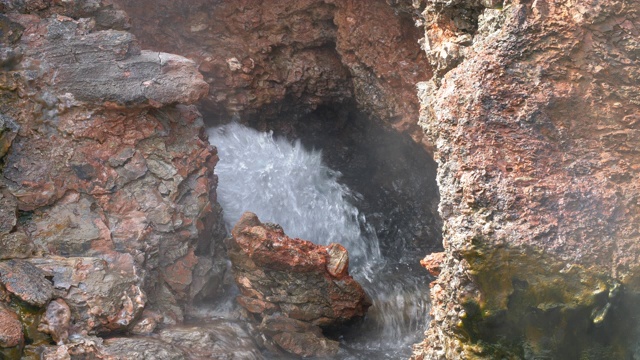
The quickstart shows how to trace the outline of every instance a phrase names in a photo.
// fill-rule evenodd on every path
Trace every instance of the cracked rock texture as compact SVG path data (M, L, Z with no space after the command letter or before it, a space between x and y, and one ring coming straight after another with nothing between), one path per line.
M115 0L132 18L132 30L146 48L180 54L194 60L211 86L200 107L207 116L229 118L234 114L246 118L260 117L272 119L285 111L300 115L311 111L322 105L355 102L360 108L398 130L409 134L418 142L423 141L423 132L416 124L419 107L414 85L431 77L431 68L424 53L417 44L420 36L411 15L393 8L382 0L367 1L349 0L316 0L224 1L188 0L132 1Z
M345 248L338 244L320 246L304 240L288 238L278 225L261 223L255 214L246 211L234 227L231 238L227 240L228 253L233 266L234 277L241 293L237 298L238 303L261 322L260 329L282 349L289 353L305 357L335 355L338 350L338 342L325 338L320 329L343 324L351 320L363 317L371 304L363 289L348 273L348 254Z
M444 254L427 258L423 264L441 275L431 284L432 320L424 343L415 348L414 359L618 359L638 357L639 324L636 317L640 286L639 267L640 181L640 101L637 90L640 83L640 2L619 0L554 2L550 1L433 1L414 1L422 13L426 39L424 47L435 70L434 80L420 84L421 124L435 145L441 198L440 212L444 221Z
M216 178L212 171L218 157L207 141L200 114L192 104L208 94L208 86L193 61L177 55L142 49L134 35L128 32L129 20L125 13L106 0L54 1L31 0L0 2L0 210L0 300L10 309L1 313L6 317L15 312L24 329L24 343L4 334L0 358L17 358L26 341L25 356L32 350L39 354L52 341L60 346L47 350L46 358L64 358L92 347L93 339L70 345L79 336L124 332L134 328L144 309L156 314L155 321L170 324L181 321L186 305L215 294L218 250L214 240L225 236L215 195Z

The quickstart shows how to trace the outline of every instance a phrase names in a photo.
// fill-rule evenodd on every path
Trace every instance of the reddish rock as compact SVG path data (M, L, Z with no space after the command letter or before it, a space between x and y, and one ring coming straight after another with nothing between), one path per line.
M96 258L70 258L52 257L29 260L37 267L53 275L53 284L56 296L62 299L70 309L73 325L73 331L78 332L84 331L89 333L98 332L120 331L128 329L141 312L146 303L146 297L140 287L141 279L136 275L133 262L129 255L122 255L125 259L112 258L108 261ZM64 332L65 305L60 303L49 308L45 317L52 316L43 327L62 340Z
M131 329L131 333L135 335L149 335L153 333L157 327L159 323L161 323L163 319L162 315L151 310L145 309L140 317L135 324Z
M304 324L303 328L295 328L290 331L266 332L285 350L293 353L322 355L337 350L337 346L323 337L319 326L328 326L337 325L364 315L370 304L361 286L347 274L348 255L343 247L335 243L327 247L316 245L311 242L287 237L279 226L262 224L255 214L247 212L241 218L232 231L233 237L228 240L228 252L233 265L234 276L242 294L237 301L250 312L264 318L270 314L281 313L283 322L289 324ZM263 329L274 329L270 324L276 320L269 320L267 325L263 322Z
M349 260L349 256L347 251L342 245L333 243L327 247L327 253L329 256L328 261L326 267L328 272L333 276L337 278L341 278L348 275Z
M52 300L47 307L45 314L38 326L38 331L49 334L56 343L60 345L68 340L70 326L71 314L71 310L64 300L60 299Z
M88 259L81 267L102 259L115 262L111 270L98 265L97 273L114 274L122 270L125 274L107 278L99 289L92 285L89 291L74 293L63 284L57 291L66 301L71 296L106 299L118 293L128 300L106 301L104 310L78 309L78 298L68 301L79 327L105 332L127 328L144 302L142 292L148 292L156 310L172 308L171 313L180 313L189 300L214 295L219 282L199 281L195 286L192 273L197 270L205 276L215 276L214 253L209 250L212 239L222 239L221 216L216 211L213 168L217 160L214 149L207 142L201 117L194 106L181 105L194 103L208 93L208 86L192 61L178 55L142 50L134 35L125 31L129 23L125 14L108 1L72 2L31 1L2 3L1 28L12 30L1 35L6 46L0 57L4 71L0 75L0 150L3 165L0 183L0 259L42 257L58 262L57 256ZM87 275L87 270L70 270L67 264L56 264L67 272Z
M335 356L339 349L339 342L328 339L322 335L322 330L318 327L305 322L282 316L265 316L262 321L259 328L266 334L270 336L277 345L288 353L303 357L326 357Z
M443 252L439 252L437 253L433 253L428 255L420 261L420 264L428 270L430 274L436 277L440 274L443 264L446 259L446 254Z
M8 348L17 346L22 344L24 340L23 335L22 325L19 320L17 314L8 308L1 304L0 305L0 348Z
M422 131L416 123L419 105L414 85L431 77L431 68L418 43L421 35L415 26L412 14L416 10L400 11L389 6L390 1L324 0L306 0L293 2L284 0L229 2L212 3L204 0L150 2L148 6L121 0L116 0L132 17L132 29L145 47L181 54L196 61L211 89L201 106L205 112L223 116L235 114L272 118L280 111L308 112L322 105L344 104L354 99L360 108L382 120L399 131L409 133L419 142L425 140ZM164 21L162 16L170 16L173 21ZM166 36L155 36L161 32Z
M638 232L640 187L640 132L634 120L640 111L638 65L640 17L640 2L612 0L580 2L573 5L551 1L424 1L415 2L425 26L425 49L437 75L431 82L418 84L422 106L420 122L437 148L436 155L441 201L439 207L442 216L445 257L438 279L431 286L432 317L425 341L416 348L415 359L578 358L631 358L637 356L639 322L632 317L640 292L640 236Z

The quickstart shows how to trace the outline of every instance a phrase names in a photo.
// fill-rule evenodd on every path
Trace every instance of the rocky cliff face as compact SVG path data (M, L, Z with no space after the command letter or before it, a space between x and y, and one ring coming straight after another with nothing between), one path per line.
M134 31L145 48L181 54L196 61L211 89L200 106L206 116L230 118L234 114L247 118L255 117L271 119L285 112L303 114L327 104L337 105L354 102L367 113L381 119L400 131L410 133L419 143L423 138L423 133L416 123L418 104L414 84L431 77L431 69L425 55L416 44L421 36L410 15L397 11L381 0L364 2L352 0L257 1L156 1L145 3L116 0L132 17Z
M0 341L3 357L61 358L94 352L104 358L185 358L190 351L208 357L221 353L210 327L163 329L158 339L114 338L104 342L91 334L151 333L158 323L171 324L181 321L185 304L211 295L217 286L218 252L211 239L224 236L214 190L216 153L207 143L195 101L208 116L269 120L281 113L305 114L321 106L355 106L436 152L445 251L423 262L439 278L431 284L432 320L424 342L415 348L414 359L576 358L613 359L637 357L640 334L635 317L639 295L638 228L640 224L639 151L640 101L638 97L640 42L640 3L628 0L572 1L415 0L411 1L302 0L240 1L8 0L0 2ZM232 333L251 347L253 341L240 329ZM272 327L292 325L269 317ZM253 347L246 356L261 358Z
M215 200L213 168L217 160L215 150L207 144L200 113L191 104L207 94L208 86L192 61L177 55L141 50L136 38L128 31L128 17L104 1L84 1L55 3L40 1L4 1L0 15L2 68L0 83L0 153L2 164L0 180L0 295L8 307L2 313L15 313L24 325L24 338L35 346L48 343L45 333L62 345L70 334L103 334L129 330L135 325L145 307L163 315L164 323L181 322L185 303L210 294L209 276L214 270L212 236L220 233L215 218L220 209ZM26 341L7 337L2 346L19 353ZM3 333L20 330L2 328Z
M638 281L639 167L639 99L636 91L640 82L638 67L640 19L640 3L614 0L594 2L508 1L421 1L426 33L425 49L438 75L430 82L420 84L421 124L436 146L441 197L440 211L443 218L445 253L438 265L430 264L431 269L441 268L441 275L432 285L433 319L425 341L416 351L415 359L577 358L586 359L619 359L637 356L638 322L631 314L637 313Z

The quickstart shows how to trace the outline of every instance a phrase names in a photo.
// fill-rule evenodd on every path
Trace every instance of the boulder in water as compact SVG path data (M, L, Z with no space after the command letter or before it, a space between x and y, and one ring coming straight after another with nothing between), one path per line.
M253 314L261 321L271 315L276 314L308 324L309 334L320 343L327 341L318 331L318 327L336 326L363 316L371 303L362 288L348 273L348 253L343 247L337 244L321 246L305 240L288 238L280 226L262 223L254 213L246 212L234 227L231 238L227 242L229 256L233 265L234 276L241 293L237 300L246 310ZM275 341L278 345L286 351L296 354L299 347L292 339L310 339L303 332L295 331L295 336L287 336L288 341ZM318 346L322 353L306 354L303 356L325 356L329 352L338 351L336 346Z

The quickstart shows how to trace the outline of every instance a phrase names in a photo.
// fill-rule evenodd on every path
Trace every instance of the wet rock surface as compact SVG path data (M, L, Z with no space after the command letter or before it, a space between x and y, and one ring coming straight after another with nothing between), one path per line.
M5 1L0 4L0 64L0 283L0 301L16 313L23 330L20 343L28 344L23 355L28 358L66 359L83 355L102 357L101 339L90 336L129 331L136 325L145 307L156 314L154 323L182 321L184 307L194 300L212 296L218 291L218 282L205 280L194 281L193 272L215 278L220 245L213 241L224 236L214 191L216 178L212 171L217 159L215 150L207 143L200 114L192 104L208 93L208 86L192 61L177 55L143 50L134 36L125 30L129 27L127 15L108 1L24 1ZM0 355L12 359L21 358L21 346ZM170 351L174 358L182 358L182 351Z
M191 359L216 359L220 358L232 360L259 360L263 359L260 349L254 340L253 335L247 332L238 322L222 319L211 319L203 323L192 325L177 326L164 329L158 332L158 337L167 343L175 345L186 351L189 355Z
M638 205L638 128L636 120L640 104L631 89L640 85L637 62L640 4L614 0L570 5L551 2L422 1L419 10L423 12L428 56L438 74L434 81L420 84L421 124L437 146L438 176L441 197L440 210L444 223L445 258L438 261L440 276L431 286L432 320L425 341L415 351L415 359L575 358L619 359L637 356L638 321L628 315L637 313L638 283Z
M8 348L15 347L22 344L24 340L23 336L22 325L20 322L17 314L7 307L0 305L0 348Z
M63 299L70 309L73 320L75 332L101 333L127 329L140 314L146 303L147 299L140 287L141 280L135 273L133 261L129 255L120 255L122 258L113 258L106 260L95 258L80 258L72 257L68 258L52 257L41 259L30 259L31 262L53 276L53 284L57 297ZM50 314L48 307L46 316ZM54 308L50 309L55 312Z
M263 318L259 328L262 332L270 337L277 346L291 354L303 357L328 357L336 355L339 349L339 343L324 336L320 327L298 320L283 316L275 315L268 315Z
M260 328L276 342L284 351L303 356L325 356L337 352L337 343L323 337L320 327L337 326L364 316L370 303L362 288L345 270L348 265L348 255L345 249L337 243L327 247L316 245L307 241L287 237L279 226L271 224L262 224L255 214L246 212L232 230L232 237L227 240L228 251L235 279L241 293L236 301L261 322Z
M52 300L47 307L45 314L38 327L38 331L51 335L52 340L58 344L62 344L68 339L71 319L71 310L64 300L60 299Z

